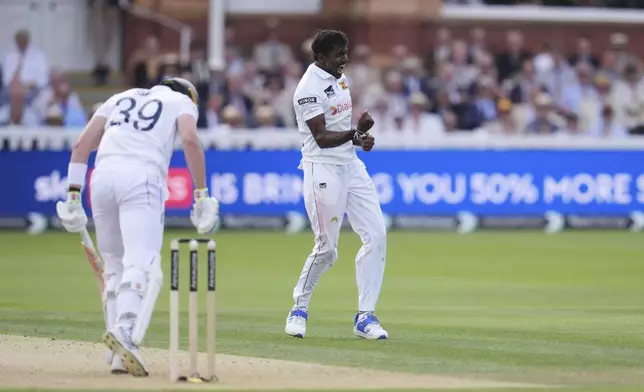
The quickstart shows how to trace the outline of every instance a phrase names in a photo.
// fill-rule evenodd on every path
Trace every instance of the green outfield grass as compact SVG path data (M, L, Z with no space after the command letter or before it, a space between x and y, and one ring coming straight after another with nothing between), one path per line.
M390 335L390 341L367 342L352 335L352 322L358 304L353 260L360 245L355 234L347 233L340 238L339 262L324 275L311 304L307 339L300 340L287 337L283 332L285 318L292 303L292 290L304 260L313 245L310 233L290 236L280 233L250 232L218 233L218 351L223 353L410 372L481 377L488 379L599 388L601 392L626 387L644 389L644 238L640 235L623 232L566 233L550 236L537 232L456 234L395 232L389 234L388 265L377 314ZM104 325L96 286L75 234L53 233L32 237L19 233L0 232L0 333L98 341ZM168 340L168 276L145 344L166 349ZM181 281L185 294L187 285L187 251L182 254ZM168 240L164 252L164 272L168 273ZM168 232L166 239L179 235L193 235L189 232ZM199 279L205 289L205 267ZM187 310L186 295L181 302Z

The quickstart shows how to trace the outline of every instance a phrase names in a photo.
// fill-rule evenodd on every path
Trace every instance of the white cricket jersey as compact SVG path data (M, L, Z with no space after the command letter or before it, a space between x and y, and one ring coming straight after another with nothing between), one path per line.
M352 129L351 119L352 115L352 103L349 86L345 74L339 79L323 70L314 64L310 64L297 86L294 95L293 104L299 131L302 138L302 161L338 164L348 164L358 159L352 140L338 147L321 149L317 144L305 121L324 113L327 131L348 131Z
M176 121L181 114L188 114L198 120L198 110L196 104L186 95L176 92L165 86L155 86L150 89L131 89L110 97L96 112L93 116L101 116L106 118L105 131L97 151L95 163L97 167L101 162L114 159L147 163L157 166L163 174L167 175L169 165L174 148L177 130Z

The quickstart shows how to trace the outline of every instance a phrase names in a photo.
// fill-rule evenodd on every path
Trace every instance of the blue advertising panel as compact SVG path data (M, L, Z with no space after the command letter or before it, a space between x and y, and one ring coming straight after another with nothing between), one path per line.
M644 151L554 150L459 150L430 151L380 151L360 154L376 186L385 213L392 215L454 215L464 210L482 216L542 216L547 210L567 214L601 216L627 215L632 211L644 209ZM220 200L222 214L237 214L281 216L291 211L304 212L302 196L302 173L297 167L301 156L299 151L206 151L207 173L212 194ZM23 216L31 211L49 215L55 214L55 202L65 198L67 164L71 153L62 151L17 151L0 153L0 216ZM186 216L191 204L192 186L182 151L177 151L172 158L168 185L170 192L167 216Z

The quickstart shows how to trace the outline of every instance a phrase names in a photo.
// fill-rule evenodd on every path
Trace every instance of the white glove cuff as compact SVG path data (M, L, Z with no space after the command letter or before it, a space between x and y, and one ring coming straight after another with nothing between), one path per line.
M194 199L197 201L208 198L208 188L203 188L201 189L195 189L194 192Z
M81 187L81 190L84 186L87 172L88 165L82 163L70 162L68 168L68 173L67 177L68 181L68 186L77 185Z

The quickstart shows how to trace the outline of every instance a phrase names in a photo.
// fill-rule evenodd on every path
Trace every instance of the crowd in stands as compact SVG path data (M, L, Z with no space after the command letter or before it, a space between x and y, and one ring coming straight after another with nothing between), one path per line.
M486 30L473 27L469 41L452 39L449 28L438 29L433 52L421 56L411 53L402 45L392 48L391 56L396 59L392 66L382 69L372 66L370 48L358 43L351 48L350 63L345 71L351 86L354 117L368 108L375 120L378 133L389 132L419 134L439 134L457 131L479 131L508 134L522 133L575 135L580 134L617 137L640 133L644 127L644 81L638 59L627 51L628 37L620 32L610 36L612 48L604 53L595 53L590 39L579 37L575 50L565 51L555 43L536 53L530 53L525 49L522 33L508 30L506 37L506 49L498 53L489 53L486 48ZM240 55L243 49L230 45L227 49L227 69L211 80L210 96L205 108L206 125L223 124L230 128L265 127L291 127L295 125L291 98L299 78L311 58L310 39L304 42L299 50L293 50L280 42L274 34L258 45L245 57Z
M87 120L87 115L79 98L65 79L62 72L55 67L50 67L47 57L42 50L32 43L29 32L25 30L21 30L15 33L15 47L5 54L1 64L0 105L0 125L18 124L27 126L48 125L56 125L72 127L83 127Z
M354 117L368 109L376 121L375 131L385 133L433 135L449 132L486 132L494 134L528 134L591 135L606 137L621 137L631 134L644 134L644 80L640 61L626 49L629 37L621 33L613 33L610 38L611 48L603 53L596 52L591 41L585 37L579 37L575 48L564 48L554 43L535 53L527 51L521 31L508 31L505 38L505 49L495 54L487 50L486 30L472 27L469 40L454 39L449 28L439 28L434 39L434 49L429 53L412 53L402 44L391 49L392 65L384 68L373 67L371 48L358 42L351 42L350 62L345 71L351 87ZM199 126L203 132L244 128L263 129L284 129L296 126L292 105L292 96L300 77L312 60L311 37L295 48L282 43L276 29L272 30L263 41L250 48L235 45L235 31L229 28L226 32L225 68L220 70L208 69L205 43L192 43L190 65L181 67L177 53L164 53L155 37L148 37L130 57L124 71L128 85L143 88L156 84L163 76L174 75L190 78L198 88L201 100ZM15 49L4 55L1 67L0 106L0 124L43 125L82 127L92 113L86 113L79 98L60 71L50 66L44 52L30 42L28 30L15 33ZM560 3L600 3L594 0L579 0ZM446 0L452 4L478 0ZM485 0L487 4L508 2ZM619 2L602 0L603 4Z

